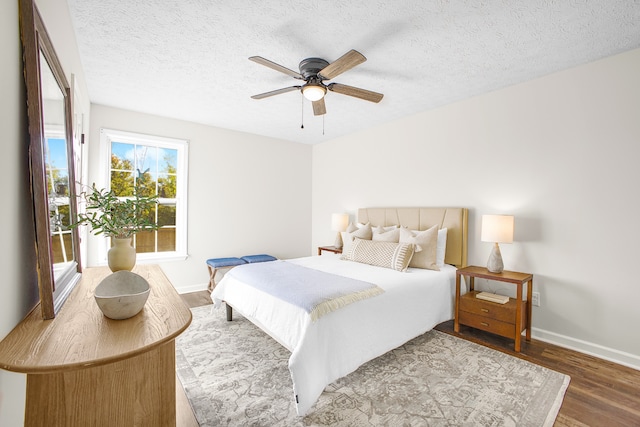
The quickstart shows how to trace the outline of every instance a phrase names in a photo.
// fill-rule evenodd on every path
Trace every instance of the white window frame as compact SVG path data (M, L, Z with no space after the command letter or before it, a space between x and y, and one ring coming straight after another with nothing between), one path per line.
M110 180L111 141L135 144L140 144L177 150L178 155L177 162L176 213L176 251L169 252L137 253L136 262L141 264L168 261L185 260L188 256L187 202L188 188L188 140L163 137L152 135L102 128L100 128L100 158L102 185L96 185L100 188L109 188ZM98 260L100 264L107 265L107 252L110 246L110 238L104 238L104 243L99 246Z

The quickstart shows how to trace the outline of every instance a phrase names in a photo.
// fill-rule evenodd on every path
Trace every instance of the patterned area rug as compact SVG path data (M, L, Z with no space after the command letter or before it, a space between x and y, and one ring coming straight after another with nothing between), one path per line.
M382 356L363 365L356 371L328 386L310 413L303 418L296 415L288 363L290 352L235 311L233 322L227 322L224 310L212 310L211 306L193 308L193 323L177 340L177 371L200 426L498 426L552 426L570 380L568 376L438 331L431 331Z

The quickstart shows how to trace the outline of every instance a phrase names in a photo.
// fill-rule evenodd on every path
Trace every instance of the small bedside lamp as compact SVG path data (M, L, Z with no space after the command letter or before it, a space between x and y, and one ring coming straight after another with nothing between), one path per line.
M347 229L349 220L349 215L345 214L333 213L332 216L332 230L337 231L337 235L334 244L335 248L342 248L343 244L341 233Z
M504 267L500 249L498 243L512 243L514 230L514 217L509 215L483 215L482 220L481 241L494 243L490 256L487 263L487 268L490 272L497 273L501 273Z

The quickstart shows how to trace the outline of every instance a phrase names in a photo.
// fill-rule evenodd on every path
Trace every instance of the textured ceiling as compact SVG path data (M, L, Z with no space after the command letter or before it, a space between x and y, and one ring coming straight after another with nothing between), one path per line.
M640 0L484 0L448 1L406 0L306 1L276 0L68 0L92 103L116 107L299 142L313 144L416 113L635 48L640 47ZM367 56L367 61L337 77L332 81L384 93L384 99L378 104L331 92L325 97L327 116L314 117L309 100L304 103L298 90L256 101L249 96L298 84L298 80L248 60L250 56L258 55L297 71L299 62L306 57L320 57L332 62L352 48ZM304 113L304 130L300 127Z

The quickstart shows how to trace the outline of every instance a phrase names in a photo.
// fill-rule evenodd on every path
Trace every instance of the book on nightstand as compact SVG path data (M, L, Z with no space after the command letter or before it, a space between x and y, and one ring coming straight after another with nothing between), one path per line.
M476 298L484 300L501 304L505 304L509 301L509 297L507 296L495 294L487 292L481 292L476 294Z

